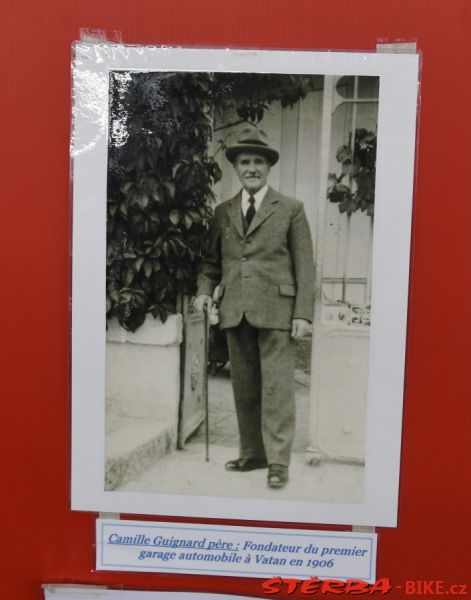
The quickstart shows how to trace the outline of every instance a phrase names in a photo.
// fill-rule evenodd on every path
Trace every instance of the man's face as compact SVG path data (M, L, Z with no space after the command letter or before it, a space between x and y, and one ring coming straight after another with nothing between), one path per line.
M271 166L267 159L262 155L254 153L241 153L235 158L234 167L241 184L250 194L253 194L265 186L270 169Z

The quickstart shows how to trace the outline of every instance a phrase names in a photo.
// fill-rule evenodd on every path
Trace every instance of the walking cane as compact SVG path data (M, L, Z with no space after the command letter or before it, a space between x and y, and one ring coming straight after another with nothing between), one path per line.
M208 310L206 304L203 311L204 317L204 363L203 370L204 384L203 388L205 408L205 448L206 452L205 457L206 462L209 462L209 410L208 387Z

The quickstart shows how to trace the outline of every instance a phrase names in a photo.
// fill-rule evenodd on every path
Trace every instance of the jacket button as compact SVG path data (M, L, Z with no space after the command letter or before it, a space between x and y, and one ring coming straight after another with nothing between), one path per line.
M242 262L247 262L248 260L248 258L244 257L242 258Z

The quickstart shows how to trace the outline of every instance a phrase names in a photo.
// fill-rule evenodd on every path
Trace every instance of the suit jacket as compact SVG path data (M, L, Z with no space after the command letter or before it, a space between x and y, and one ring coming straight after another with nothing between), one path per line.
M231 199L217 206L212 225L209 251L202 265L198 279L198 294L212 294L216 286L220 283L220 301L219 314L220 326L222 329L238 326L244 314L253 327L290 330L293 318L312 320L314 295L314 271L312 241L302 202L285 196L269 188L261 205L245 234L241 204L241 192Z

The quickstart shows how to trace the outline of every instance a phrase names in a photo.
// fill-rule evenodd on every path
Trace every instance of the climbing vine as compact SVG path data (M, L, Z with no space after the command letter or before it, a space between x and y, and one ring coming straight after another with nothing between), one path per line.
M175 311L178 293L193 293L199 264L205 252L214 196L212 188L221 178L220 168L209 152L215 113L233 105L238 120L224 124L219 129L245 122L258 124L272 102L279 101L284 106L291 106L305 96L315 83L315 78L307 76L275 75L259 75L195 72L144 72L112 71L110 75L110 96L108 162L107 235L107 318L116 317L125 330L136 331L149 313L165 322L168 314Z
M352 133L350 134L348 144L342 146L337 150L336 159L341 165L341 174L329 173L328 199L332 202L338 203L339 211L350 216L356 211L361 210L370 216L374 215L375 184L376 166L376 145L377 139L376 134L363 128L356 129L353 148L351 142ZM343 182L347 178L347 183Z

